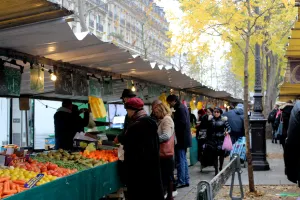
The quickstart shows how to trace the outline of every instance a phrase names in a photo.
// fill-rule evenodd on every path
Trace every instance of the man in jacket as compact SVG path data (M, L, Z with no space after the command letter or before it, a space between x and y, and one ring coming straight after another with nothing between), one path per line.
M284 150L285 142L285 141L287 137L287 132L289 127L289 123L291 112L294 106L292 101L287 101L287 103L286 103L280 107L281 113L277 118L276 117L275 124L277 130L281 122L282 123L283 123L281 135L279 135L280 144L281 144Z
M55 136L55 148L58 149L62 149L69 150L73 148L73 139L77 131L81 130L85 125L86 124L80 122L81 127L78 126L78 119L72 111L72 109L73 105L71 100L63 100L62 105L62 107L58 109L54 116ZM87 113L85 118L88 119L88 113ZM88 120L85 121L88 122Z
M288 180L292 181L290 182L298 183L299 188L300 186L300 153L299 149L300 143L300 131L299 133L300 127L300 101L297 101L291 112L288 129L286 143L284 149L284 150L285 172L287 176Z
M175 109L174 118L175 129L175 133L177 141L177 143L175 147L175 156L177 164L177 173L178 182L177 188L189 187L189 176L188 165L186 156L187 148L191 147L191 137L190 122L190 118L189 113L187 107L180 103L179 98L175 95L170 95L167 97L167 101L171 107Z
M278 111L279 107L278 105L275 105L274 109L271 111L268 117L268 121L269 125L271 122L272 130L272 143L274 143L274 141L277 145L277 138L275 136L276 128L275 123L277 111Z
M231 128L231 134L230 132L231 139L233 144L237 141L239 137L243 137L245 132L244 125L244 111L242 107L238 107L234 109L227 112L227 113L222 114L228 118L228 122Z

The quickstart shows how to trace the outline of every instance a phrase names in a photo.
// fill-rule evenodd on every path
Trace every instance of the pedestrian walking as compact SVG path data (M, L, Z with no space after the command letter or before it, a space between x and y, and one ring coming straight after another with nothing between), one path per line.
M244 112L243 107L238 107L236 108L231 110L226 113L223 114L224 118L225 116L228 118L228 122L231 128L231 132L230 134L233 145L239 138L244 136L245 135L244 122Z
M173 119L171 117L171 111L168 106L167 106L158 100L152 103L152 110L154 115L158 121L158 128L157 132L159 136L160 148L160 162L162 179L164 190L167 195L166 200L173 200L173 188L174 166L174 160L175 136L175 132Z
M284 150L285 141L287 137L287 134L289 123L291 112L293 108L294 105L293 105L292 101L286 101L288 102L284 104L279 108L281 111L281 112L278 116L275 121L275 128L280 130L277 130L277 137L278 137L283 148ZM282 124L282 129L278 127Z
M212 108L208 108L206 112L205 111L204 109L198 111L199 119L200 124L197 126L196 139L197 137L198 147L198 159L201 163L202 159L203 149L203 146L206 140L208 125L209 127L209 116L212 116L213 110ZM201 166L201 171L202 169L202 164Z
M127 177L128 175L127 181L128 199L131 200L162 200L164 199L162 182L161 177L159 149L159 140L157 132L157 124L152 118L148 116L145 110L143 109L144 103L141 99L135 97L128 100L125 104L125 108L130 119L130 122L124 136L124 160L126 167Z
M276 143L277 145L277 138L275 137L276 129L277 131L275 123L277 113L279 109L279 105L276 104L274 107L274 108L269 114L268 119L268 123L271 124L272 128L272 143Z
M300 187L300 153L299 149L300 143L300 136L299 132L300 128L300 101L297 101L291 112L288 129L286 142L284 150L285 172L287 176L288 180L289 180L294 183L298 183L298 187Z
M167 101L171 107L175 109L174 115L175 133L177 142L175 146L175 156L177 172L177 188L189 187L189 173L187 160L186 156L187 148L191 147L192 138L191 134L190 125L190 118L188 110L186 106L185 106L181 103L176 95L170 95L167 97Z
M228 122L227 117L222 117L223 111L219 108L215 108L213 113L213 117L210 122L210 125L208 129L207 138L211 143L214 143L217 151L217 155L214 160L215 174L216 176L218 173L218 158L219 160L219 171L221 171L223 166L225 155L225 150L222 150L223 143L226 135L231 133L231 128Z

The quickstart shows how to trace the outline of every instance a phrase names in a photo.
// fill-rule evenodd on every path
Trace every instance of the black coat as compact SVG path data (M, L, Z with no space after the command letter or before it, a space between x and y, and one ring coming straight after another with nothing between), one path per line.
M152 119L147 116L141 118L129 125L125 134L124 141L124 160L126 168L128 194L131 200L163 200L163 188L161 179L159 149L159 141L157 131L157 126L156 122Z
M287 138L284 151L284 158L286 170L285 171L288 179L292 182L297 183L297 181L300 181L300 148L299 150L300 142L300 101L298 101L295 105L291 113L287 135Z
M225 136L224 135L226 128L228 133L231 133L231 128L228 122L227 117L222 117L216 118L214 116L210 122L210 125L208 129L207 138L210 141L214 142L218 150L222 150L222 148Z
M125 133L127 130L128 126L130 123L130 119L126 113L126 116L125 117L123 131L117 136L119 143L122 143L120 144L124 145L124 141Z
M176 103L174 107L175 111L173 120L175 125L175 131L177 142L176 147L181 149L185 149L189 147L191 147L192 139L190 125L190 118L189 113L187 107L182 104L179 102Z
M88 125L89 114L87 111L83 120L79 115L73 113L67 109L65 108L61 108L55 113L54 117L55 135L55 148L58 149L63 148L61 149L69 150L73 148L73 139L76 133L81 131L85 129L83 128Z
M280 143L284 145L286 137L287 137L287 133L289 125L289 123L291 112L293 108L293 106L292 104L288 104L281 109L282 113L276 118L275 123L275 128L277 129L280 123L281 118L281 116L283 121L283 125L282 136L280 138Z
M232 110L223 114L224 117L225 115L228 119L228 122L230 126L231 130L231 131L230 135L237 138L239 137L243 137L245 135L244 122L244 113L243 109L239 108Z

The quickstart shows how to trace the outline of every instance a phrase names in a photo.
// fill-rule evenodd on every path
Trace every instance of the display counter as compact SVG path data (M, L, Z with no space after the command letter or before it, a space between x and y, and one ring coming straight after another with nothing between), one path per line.
M118 174L117 166L117 162L110 163L79 172L69 176L61 178L52 182L33 188L27 191L22 192L8 198L6 200L16 200L33 199L44 200L58 200L62 199L69 200L98 200L103 197L107 195L115 192L122 187Z

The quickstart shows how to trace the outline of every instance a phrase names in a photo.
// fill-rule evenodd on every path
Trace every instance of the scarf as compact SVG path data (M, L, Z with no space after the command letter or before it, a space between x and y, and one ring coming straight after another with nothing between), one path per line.
M145 110L141 110L139 111L138 111L132 116L131 121L132 122L134 123L135 122L141 118L147 116L147 114Z

